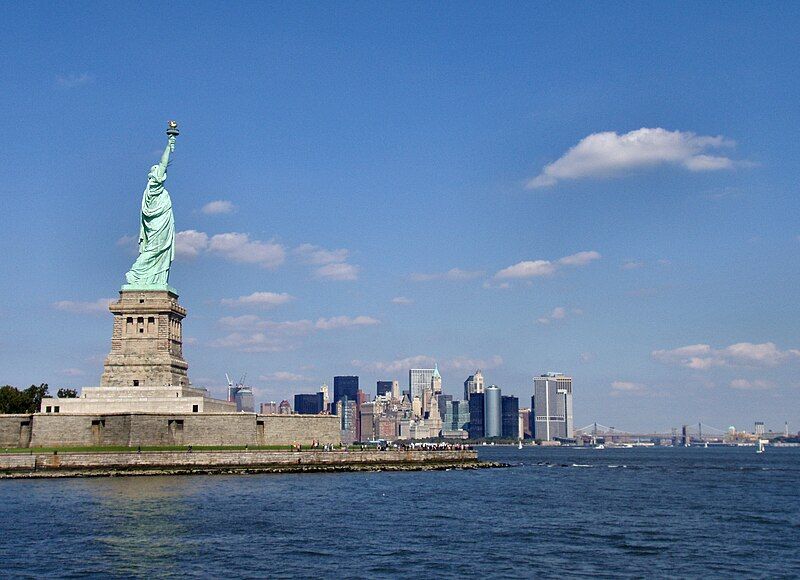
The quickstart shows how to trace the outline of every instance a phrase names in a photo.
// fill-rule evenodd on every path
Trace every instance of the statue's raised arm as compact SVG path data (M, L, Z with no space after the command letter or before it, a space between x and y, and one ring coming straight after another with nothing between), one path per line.
M167 131L168 143L158 164L152 166L148 174L148 182L142 197L139 242L139 254L130 271L126 273L127 287L131 289L167 289L170 267L175 255L175 230L171 199L164 185L167 177L167 170L178 133L176 122L170 120Z

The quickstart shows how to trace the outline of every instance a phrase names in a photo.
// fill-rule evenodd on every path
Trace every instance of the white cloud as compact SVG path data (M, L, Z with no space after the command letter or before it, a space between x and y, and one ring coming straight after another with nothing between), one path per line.
M624 270L629 270L638 269L644 267L644 262L629 259L624 261L621 265L620 268Z
M538 277L547 277L552 275L562 266L582 267L602 257L600 253L596 251L583 251L567 256L563 257L554 262L546 260L523 261L498 271L495 275L495 279L522 279Z
M612 132L591 133L557 160L545 166L540 174L528 182L528 188L540 188L554 185L562 180L589 178L603 178L621 175L633 170L661 165L677 165L694 172L730 169L734 163L729 157L708 154L709 150L734 146L733 142L720 136L699 136L691 132L671 131L660 128L642 128L622 135Z
M611 385L611 396L619 396L625 394L643 395L647 392L647 388L645 385L638 383L626 381L614 381Z
M273 334L289 335L296 336L308 334L314 330L314 323L309 320L301 320L279 321L266 320L254 315L244 315L233 317L224 317L219 320L220 324L226 327L240 331L268 331Z
M213 347L234 349L243 352L277 352L294 349L299 346L298 339L318 331L326 331L347 328L365 327L380 324L379 320L372 317L361 315L353 317L341 316L318 319L314 322L306 319L282 321L266 320L254 315L244 315L233 317L224 317L219 320L220 325L234 331L226 336L211 343Z
M495 274L496 278L504 279L509 278L525 278L549 276L556 272L557 266L551 262L546 260L536 260L534 261L522 261L501 270Z
M407 371L412 368L432 368L435 362L434 358L427 355L417 355L391 361L380 361L370 362L358 360L353 360L351 363L353 366L387 374L396 374Z
M600 253L596 251L582 251L562 258L558 260L559 265L573 266L577 267L584 266L596 260L598 260L602 257Z
M57 84L65 88L73 88L85 85L90 83L94 80L93 76L85 72L78 74L60 75L56 76L56 80Z
M326 330L362 326L370 326L380 324L380 320L367 316L362 315L354 317L340 316L329 318L319 318L314 325L316 329Z
M336 263L345 262L349 256L349 251L346 249L329 250L321 247L306 243L299 246L293 250L297 254L303 258L306 263L314 265L323 265L331 263Z
M488 359L480 359L464 357L456 357L442 361L441 368L446 371L473 371L478 368L485 370L500 367L504 362L503 358L498 355L494 355Z
M349 252L346 248L331 250L310 244L306 243L299 246L292 251L306 263L316 267L314 271L314 276L318 278L344 281L357 279L361 267L348 263Z
M445 272L439 273L412 273L410 277L413 281L422 282L438 280L454 281L474 279L483 276L485 272L481 271L470 271L457 268L453 268Z
M208 215L228 214L233 212L235 208L234 204L227 200L215 200L204 205L201 209L201 213Z
M437 361L434 357L427 355L417 355L390 361L375 361L371 362L359 360L354 360L350 363L355 367L389 375L396 375L400 373L405 373L412 368L432 368ZM478 359L466 357L456 357L439 361L439 367L444 371L462 372L473 371L478 368L489 369L501 366L504 361L498 354L486 359Z
M358 266L346 263L331 263L319 267L315 271L315 277L334 280L356 280L358 276L359 268Z
M194 230L184 230L186 231L177 232L175 238L175 247L177 256L187 258L195 258L208 247L208 234Z
M294 349L298 346L282 337L268 335L264 333L240 333L236 332L210 342L210 346L217 348L227 348L248 353L275 352L281 352Z
M258 380L269 382L309 382L311 379L303 375L286 371L276 371L276 372L260 375Z
M409 305L413 303L413 300L404 296L398 296L393 298L392 298L391 302L394 304L401 305Z
M736 379L730 382L731 388L738 390L764 390L774 388L774 384L768 381L758 379L754 380L740 379Z
M235 299L222 299L222 304L229 306L256 306L270 308L287 303L295 299L294 297L287 293L259 292L255 292L247 296L242 296Z
M52 307L62 311L78 314L89 314L108 313L108 308L110 303L116 300L112 298L102 298L91 302L69 301L67 300L55 302Z
M569 311L564 307L555 307L550 313L537 319L537 323L544 325L547 325L554 321L558 321L567 318L568 314L578 316L583 314L583 310L575 308Z
M244 233L231 232L214 235L208 243L208 251L231 261L240 263L255 264L268 269L273 269L284 263L286 252L283 246L273 241L265 242L258 240L250 240L249 235Z
M800 350L793 349L782 351L772 342L756 344L747 342L743 342L720 348L714 348L706 344L695 344L669 350L656 350L651 353L653 358L662 363L678 365L697 370L704 370L717 366L774 366L800 356Z

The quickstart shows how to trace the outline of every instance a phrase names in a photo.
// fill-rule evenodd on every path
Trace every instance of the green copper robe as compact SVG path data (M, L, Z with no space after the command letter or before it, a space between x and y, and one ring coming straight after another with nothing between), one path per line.
M175 255L175 230L171 199L164 185L167 177L166 170L169 162L170 146L168 145L159 164L153 166L148 175L148 183L142 197L139 242L139 255L126 276L129 285L146 287L155 286L167 286L170 267Z

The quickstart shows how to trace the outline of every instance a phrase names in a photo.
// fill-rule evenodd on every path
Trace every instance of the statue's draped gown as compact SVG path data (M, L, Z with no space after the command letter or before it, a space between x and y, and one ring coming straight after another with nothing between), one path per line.
M166 164L162 163L152 167L148 177L148 184L143 194L141 209L141 219L139 239L139 255L126 276L128 283L134 285L167 285L170 267L175 255L175 228L170 195L164 186L166 179Z

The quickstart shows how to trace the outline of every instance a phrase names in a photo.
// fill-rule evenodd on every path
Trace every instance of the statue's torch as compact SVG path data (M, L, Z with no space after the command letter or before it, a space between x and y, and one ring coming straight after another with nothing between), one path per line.
M174 139L179 133L177 121L171 120L168 123L168 127L166 133L170 139L171 149L174 150Z

